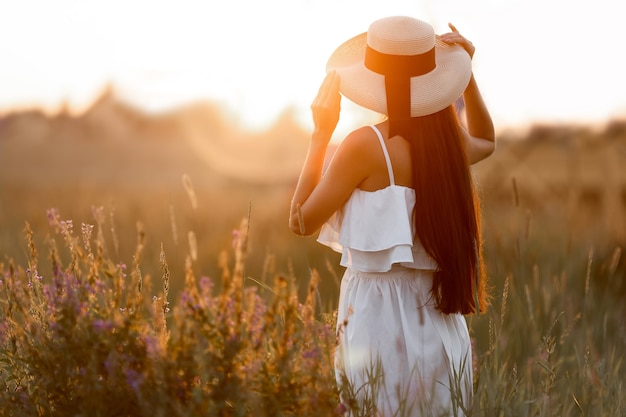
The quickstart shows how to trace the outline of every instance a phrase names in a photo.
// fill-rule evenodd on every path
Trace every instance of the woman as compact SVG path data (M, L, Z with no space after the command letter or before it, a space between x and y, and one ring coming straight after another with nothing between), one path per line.
M390 17L373 22L367 32L347 41L334 52L327 65L327 75L312 106L315 129L291 204L290 227L296 234L309 235L321 229L318 241L342 253L341 265L347 267L341 284L338 317L339 344L336 355L338 381L345 396L350 389L363 403L371 399L380 415L448 415L470 408L472 385L471 345L464 315L482 311L486 306L478 205L469 165L490 156L495 147L494 127L470 68L475 47L450 24L451 32L437 37L428 23L409 17ZM344 139L322 177L322 169L328 143L339 119L340 93L358 104L387 116L381 123L356 129ZM466 129L459 124L453 103L462 96L465 105Z

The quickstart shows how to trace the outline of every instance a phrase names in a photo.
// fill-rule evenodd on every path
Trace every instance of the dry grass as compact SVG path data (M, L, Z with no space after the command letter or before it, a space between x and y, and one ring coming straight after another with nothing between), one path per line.
M1 341L0 372L4 415L75 415L83 412L78 397L93 415L111 415L110 404L121 404L115 415L196 415L200 412L211 415L333 415L338 403L331 363L332 340L323 337L314 356L310 337L333 329L331 312L336 306L339 270L336 256L309 239L294 237L287 227L289 201L295 176L271 184L251 171L237 178L211 169L188 143L173 119L152 122L106 103L107 113L96 109L81 120L16 118L0 122L0 252L3 277L0 285ZM617 121L601 131L542 127L528 132L525 140L503 140L495 155L474 168L483 194L485 247L494 303L486 314L468 319L475 346L475 402L470 416L626 415L624 394L626 331L622 299L626 296L624 170L626 127ZM205 132L224 132L215 116L206 116ZM51 224L45 212L56 207L61 217ZM119 117L114 130L103 123L105 115ZM99 282L101 293L93 299L89 286ZM72 221L72 233L60 226L60 220ZM133 317L127 309L141 306L143 312ZM71 314L76 299L87 303ZM265 310L262 320L255 317L255 308ZM229 154L227 160L251 153ZM260 355L274 355L264 364ZM249 220L243 233L241 219ZM238 171L248 166L239 160ZM271 159L266 166L282 162Z

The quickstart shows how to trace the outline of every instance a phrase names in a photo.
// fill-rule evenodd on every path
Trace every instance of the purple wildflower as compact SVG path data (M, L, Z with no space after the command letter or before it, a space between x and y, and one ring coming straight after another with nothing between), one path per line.
M52 208L47 210L47 216L49 224L52 227L58 232L60 228L60 216L56 208Z
M305 359L317 359L319 355L319 354L318 350L314 348L314 349L309 350L305 351L302 352L302 358Z
M124 278L127 276L125 272L127 268L126 264L124 263L120 263L116 265L116 268L119 272L121 277Z
M200 279L200 287L203 291L209 289L207 290L212 290L212 282L210 278L206 276L202 276Z
M154 336L150 335L146 335L144 338L144 342L146 347L146 351L148 355L152 357L156 357L158 355L159 351L159 346L158 341Z
M113 357L111 352L107 357L104 362L104 366L106 370L108 375L110 376L114 375L114 371L115 361Z
M68 237L72 235L73 229L73 221L71 220L65 220L60 222L61 230L64 236Z
M132 369L125 369L124 373L126 377L127 384L130 386L133 391L138 392L140 388L143 381L142 375L138 372Z
M112 322L106 320L102 320L98 319L93 321L92 325L95 331L99 333L106 332L107 332L113 329L113 327L114 327Z
M8 323L4 322L0 323L0 346L4 346L8 339L9 327Z
M232 241L232 247L235 248L238 246L240 238L240 234L239 230L236 229L232 231L233 240Z
M347 408L345 404L343 403L339 403L336 410L338 415L343 415L347 412Z
M89 224L82 223L81 225L81 229L83 240L83 244L86 250L90 251L90 244L92 233L94 226Z
M180 295L180 303L185 305L189 305L191 303L192 299L188 291L182 291Z

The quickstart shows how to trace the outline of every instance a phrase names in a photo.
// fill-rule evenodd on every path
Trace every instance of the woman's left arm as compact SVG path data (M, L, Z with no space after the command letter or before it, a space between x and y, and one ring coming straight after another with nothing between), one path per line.
M496 143L495 131L492 119L476 82L474 75L472 74L470 81L463 94L463 99L465 103L466 118L467 124L467 131L464 130L466 138L467 150L470 163L475 163L489 156L495 149L495 141ZM469 55L472 60L475 50L475 48L472 43L459 33L454 25L448 24L452 32L441 35L440 39L449 44L453 44L461 46Z
M495 130L490 114L483 100L473 74L463 96L465 106L467 126L467 131L465 132L468 157L471 164L478 162L486 158L494 152L496 143Z

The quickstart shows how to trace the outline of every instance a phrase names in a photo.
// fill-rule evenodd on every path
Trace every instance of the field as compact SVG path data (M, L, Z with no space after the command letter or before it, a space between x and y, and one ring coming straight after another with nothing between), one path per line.
M238 130L236 120L206 103L157 117L145 115L105 94L86 114L48 116L32 111L0 117L0 321L0 415L179 415L330 416L356 405L348 394L340 403L331 363L334 335L333 316L341 273L337 255L315 243L315 239L294 237L286 227L289 202L308 137L287 112L268 132ZM534 126L523 132L503 132L495 155L474 167L482 198L484 238L493 304L486 314L467 318L475 345L475 402L467 416L626 416L625 322L626 263L622 252L626 241L626 122L614 121L602 127Z

